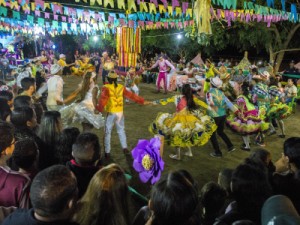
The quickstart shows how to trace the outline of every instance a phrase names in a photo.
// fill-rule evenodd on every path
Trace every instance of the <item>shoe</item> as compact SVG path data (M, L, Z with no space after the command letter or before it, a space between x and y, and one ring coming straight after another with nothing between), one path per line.
M153 93L157 94L161 92L158 90L154 91Z
M185 152L184 155L189 157L193 157L193 154L188 152Z
M210 153L210 156L216 158L222 158L222 154L217 154L213 152L214 153Z
M241 148L241 150L246 151L248 151L249 153L250 149L250 148L245 147L245 145L242 145Z
M165 90L164 94L166 95L167 93Z
M126 147L125 149L124 147L123 152L125 155L129 155L130 153L130 152Z
M105 157L106 159L110 159L110 153L105 153Z
M279 135L278 136L278 137L283 138L285 138L285 135L283 134Z
M267 135L270 136L276 134L276 131L272 131Z
M179 156L175 154L171 154L168 156L172 159L177 160L181 160Z
M228 151L230 153L236 150L234 146L233 146L229 148Z
M256 145L263 147L265 147L267 145L263 142L256 141L256 143L255 141Z

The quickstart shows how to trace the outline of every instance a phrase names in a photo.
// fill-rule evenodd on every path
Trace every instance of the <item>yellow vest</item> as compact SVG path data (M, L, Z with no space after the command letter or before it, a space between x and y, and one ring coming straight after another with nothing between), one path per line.
M124 86L119 84L118 85L116 88L114 84L106 84L105 86L109 91L109 98L107 103L105 107L106 112L112 113L123 112L123 94Z

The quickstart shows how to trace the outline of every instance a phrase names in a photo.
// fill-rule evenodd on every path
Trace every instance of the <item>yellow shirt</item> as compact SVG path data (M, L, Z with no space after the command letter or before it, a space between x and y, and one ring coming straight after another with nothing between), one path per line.
M61 66L62 67L63 67L67 66L66 62L64 61L66 60L60 59L57 61L57 64Z
M105 110L112 113L123 112L123 94L124 86L119 84L117 85L119 86L115 87L114 84L106 84L105 86L108 90L109 96L108 101L105 107Z

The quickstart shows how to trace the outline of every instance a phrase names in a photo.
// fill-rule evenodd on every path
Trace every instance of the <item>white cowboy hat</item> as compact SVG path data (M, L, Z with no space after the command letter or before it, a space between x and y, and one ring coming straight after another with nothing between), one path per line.
M57 64L53 64L52 66L51 64L50 72L53 76L54 75L58 73L62 68L62 67Z
M220 88L221 87L223 82L222 81L219 77L214 77L210 79L210 83L214 86L218 88Z
M60 59L65 58L67 57L63 54L60 54L59 57Z

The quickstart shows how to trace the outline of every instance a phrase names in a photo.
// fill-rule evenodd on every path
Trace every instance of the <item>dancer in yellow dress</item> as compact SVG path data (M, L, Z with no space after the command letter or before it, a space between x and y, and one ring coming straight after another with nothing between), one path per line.
M167 142L172 146L176 148L176 154L171 154L170 158L174 159L179 160L181 159L180 152L180 148L183 147L188 148L188 151L184 154L191 157L193 156L191 149L192 146L202 146L208 142L212 134L217 128L213 120L210 116L206 115L207 104L193 96L191 88L189 84L185 84L182 88L182 95L176 95L170 98L159 100L152 102L155 104L160 104L165 105L171 102L175 103L176 107L176 113L171 114L169 113L159 113L157 117L154 122L150 126L150 132L157 134L164 135Z

